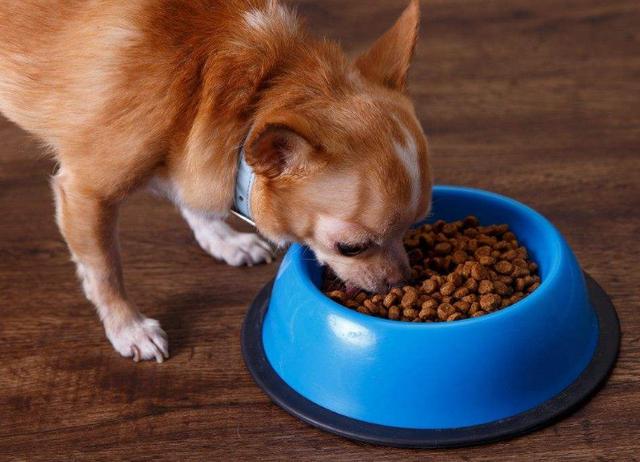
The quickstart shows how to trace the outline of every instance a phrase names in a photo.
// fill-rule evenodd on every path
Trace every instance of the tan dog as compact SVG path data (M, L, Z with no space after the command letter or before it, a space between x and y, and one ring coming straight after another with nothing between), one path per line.
M419 18L419 1L413 0L394 26L353 64L335 44L309 37L295 14L274 0L3 0L0 4L0 112L46 142L60 166L53 179L58 223L72 254L87 297L95 304L111 343L120 354L138 359L168 358L168 341L158 322L142 315L126 297L115 230L119 205L133 190L147 185L161 191L179 207L201 245L208 253L233 265L252 264L271 260L269 246L258 235L234 232L224 221L232 206L240 147L255 175L250 204L259 233L278 244L295 241L307 244L349 284L376 291L401 282L409 269L401 238L409 226L428 212L431 186L426 140L411 103L404 93L406 76L416 41Z

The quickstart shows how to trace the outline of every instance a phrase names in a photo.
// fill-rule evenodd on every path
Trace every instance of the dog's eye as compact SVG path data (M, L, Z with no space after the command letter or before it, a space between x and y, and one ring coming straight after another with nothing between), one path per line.
M337 249L340 254L347 257L351 257L359 255L370 247L371 243L355 244L337 243L336 246Z

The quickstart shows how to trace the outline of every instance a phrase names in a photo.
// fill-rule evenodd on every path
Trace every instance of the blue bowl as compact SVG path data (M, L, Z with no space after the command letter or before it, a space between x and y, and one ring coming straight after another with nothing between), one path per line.
M243 344L252 341L246 337L258 337L256 346L271 377L287 393L275 392L255 370L246 352L253 347L245 345L245 359L259 384L284 407L308 421L336 432L364 440L392 444L394 430L408 431L413 437L414 445L439 446L431 440L415 445L421 430L436 439L452 429L477 429L487 425L493 426L515 416L524 416L559 397L589 369L601 336L596 308L577 260L559 231L540 214L517 201L492 193L465 188L439 186L433 190L433 219L456 220L475 214L483 224L508 223L538 265L542 282L536 291L511 307L480 317L448 323L411 323L388 320L361 314L335 303L320 291L322 270L309 249L293 245L284 258L261 312L252 323L261 325L261 330L245 328ZM613 356L606 365L600 364L598 381L591 377L591 391L604 378L615 360L617 341L617 319L607 330ZM324 423L280 399L291 394L303 404L331 417L333 424ZM364 437L352 428L354 424L373 429L377 437ZM455 444L464 444L472 440L463 438Z

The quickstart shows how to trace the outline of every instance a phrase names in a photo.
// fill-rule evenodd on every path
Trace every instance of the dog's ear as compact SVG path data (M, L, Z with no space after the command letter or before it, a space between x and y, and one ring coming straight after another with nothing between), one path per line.
M245 158L248 165L253 169L255 173L272 179L282 175L299 173L304 172L311 159L313 148L311 144L299 131L286 124L277 122L271 122L254 129L245 144Z
M417 40L420 17L420 7L419 0L411 0L411 2L391 29L379 38L369 50L357 59L356 65L365 77L395 90L404 90L406 83L407 75Z

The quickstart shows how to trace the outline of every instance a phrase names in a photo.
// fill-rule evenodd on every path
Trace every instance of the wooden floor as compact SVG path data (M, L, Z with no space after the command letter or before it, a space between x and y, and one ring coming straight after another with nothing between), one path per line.
M640 44L640 5L637 0L431 0L423 3L425 22L411 78L411 91L431 143L437 182L480 187L507 194L536 208L552 220L566 236L583 266L611 294L621 319L623 334L619 363L605 388L587 405L554 426L508 442L458 450L421 451L389 449L354 443L309 427L273 405L253 383L241 360L239 334L246 307L260 287L274 275L276 265L234 270L210 259L201 251L171 206L141 194L124 207L121 237L128 290L146 314L159 319L170 337L172 356L168 362L135 364L118 356L109 345L93 310L81 295L67 252L55 226L48 177L54 165L40 156L39 145L5 119L0 119L0 460L334 460L540 461L637 460L640 456ZM353 54L363 49L392 21L406 2L402 0L304 0L296 3L316 32L340 39Z

